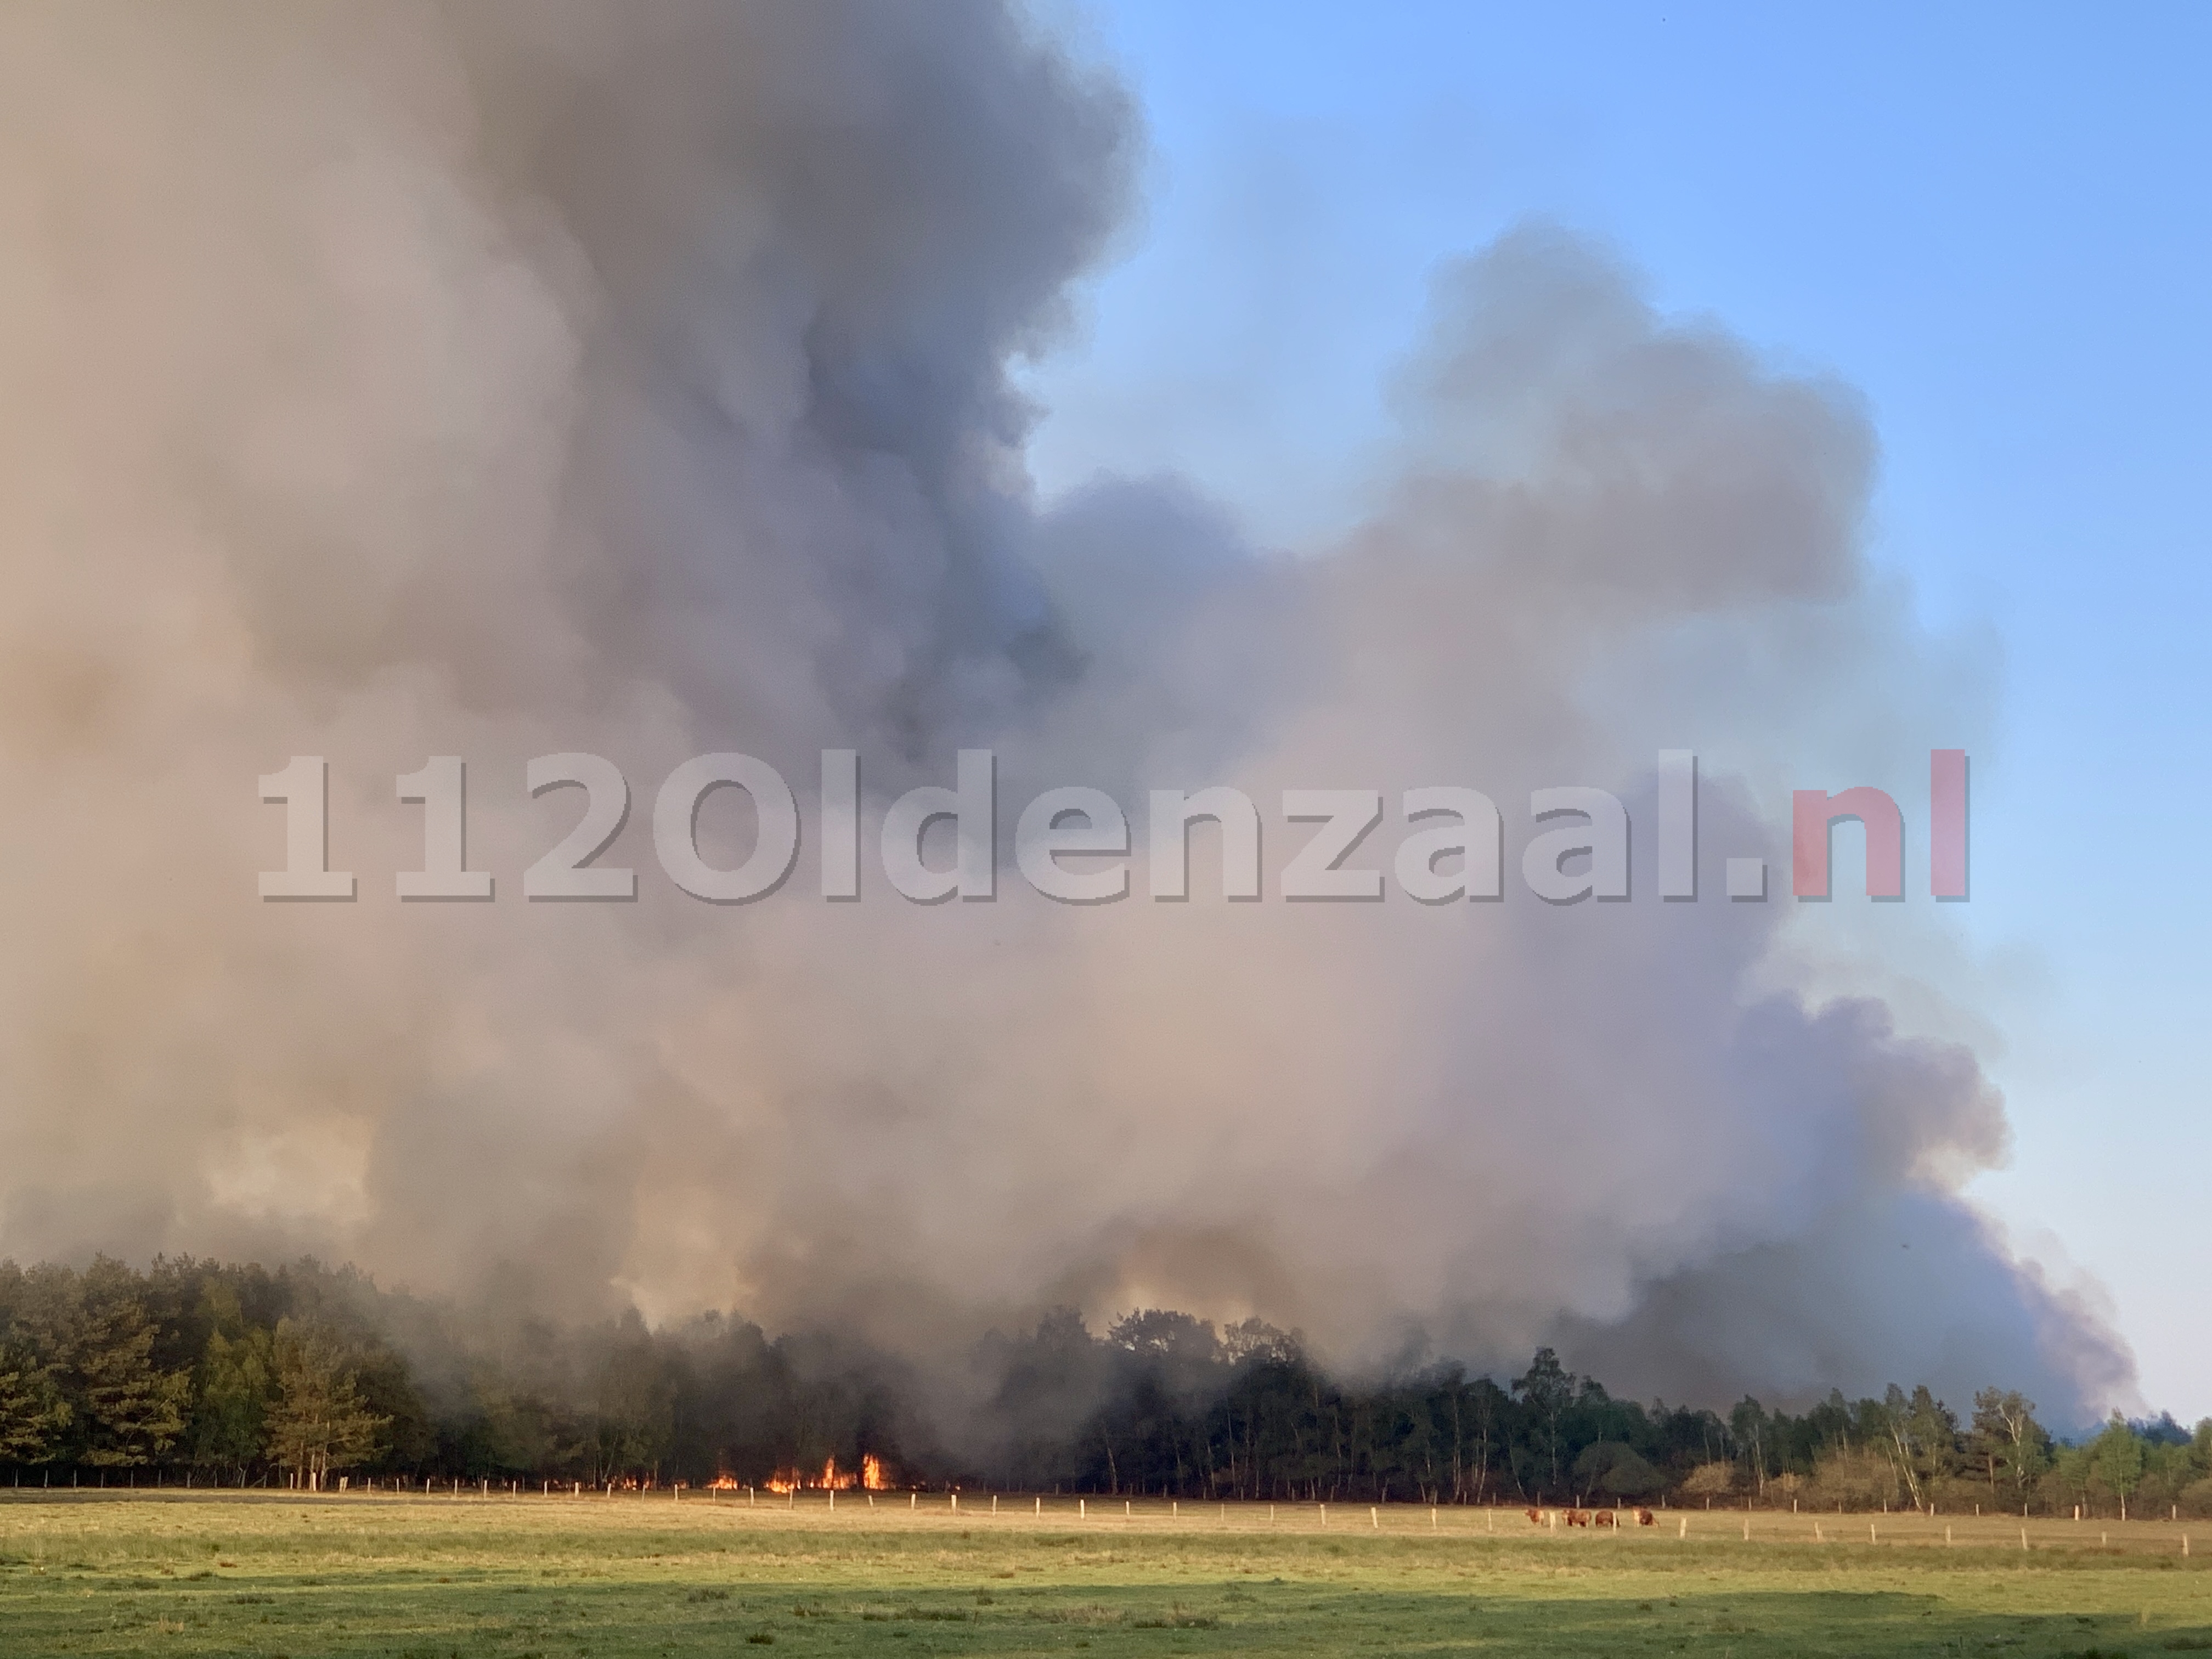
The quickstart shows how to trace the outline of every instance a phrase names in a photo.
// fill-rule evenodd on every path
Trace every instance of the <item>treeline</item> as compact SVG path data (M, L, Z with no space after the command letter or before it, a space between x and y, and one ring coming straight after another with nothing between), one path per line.
M1007 1345L1000 1413L1012 1420L1033 1413L1045 1430L1012 1465L1026 1486L1068 1480L1081 1489L1219 1497L1449 1503L1660 1502L1789 1507L1998 1509L2039 1513L2212 1513L2212 1419L2189 1433L2166 1418L2140 1425L2116 1419L2080 1444L2061 1444L2036 1420L2034 1402L1993 1387L1978 1393L1965 1419L1923 1388L1850 1401L1838 1392L1801 1415L1767 1408L1748 1397L1727 1412L1616 1399L1597 1380L1568 1372L1551 1349L1540 1350L1524 1372L1504 1382L1439 1364L1364 1389L1340 1386L1313 1365L1293 1339L1255 1321L1222 1333L1183 1314L1147 1311L1122 1319L1096 1341L1071 1314L1047 1321L1030 1339ZM1087 1393L1099 1398L1074 1436L1054 1437L1050 1426Z
M826 1332L770 1339L750 1322L715 1315L654 1332L635 1316L579 1328L383 1292L360 1273L306 1261L280 1269L164 1259L143 1273L104 1258L85 1269L0 1262L0 1468L21 1484L133 1481L323 1486L342 1472L386 1479L699 1485L722 1477L756 1486L879 1458L898 1484L1267 1500L1705 1504L2145 1515L2212 1514L2212 1425L2114 1421L2075 1444L2053 1438L2021 1395L1988 1388L1961 1414L1923 1387L1851 1401L1839 1393L1796 1415L1746 1399L1729 1412L1619 1400L1542 1349L1522 1373L1502 1382L1439 1364L1357 1388L1331 1379L1290 1335L1254 1320L1224 1330L1177 1312L1139 1311L1097 1335L1066 1311L1016 1337L992 1336L963 1359L963 1407L900 1360Z

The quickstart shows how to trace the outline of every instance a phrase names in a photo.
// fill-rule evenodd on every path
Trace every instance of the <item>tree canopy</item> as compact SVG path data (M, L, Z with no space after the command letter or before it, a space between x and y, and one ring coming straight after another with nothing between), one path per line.
M1981 1389L1965 1419L1923 1385L1851 1401L1837 1391L1796 1413L1745 1398L1726 1411L1620 1399L1547 1347L1504 1383L1451 1364L1424 1364L1356 1384L1327 1373L1296 1334L1251 1319L1224 1328L1173 1310L1133 1309L1097 1335L1068 1309L975 1345L965 1364L983 1383L976 1406L950 1419L905 1361L828 1329L770 1337L745 1320L718 1313L653 1330L634 1312L598 1324L558 1328L499 1304L465 1308L381 1291L356 1272L304 1261L280 1269L162 1259L142 1273L104 1257L83 1269L0 1262L0 1469L28 1474L323 1485L343 1470L383 1478L659 1483L811 1479L874 1458L899 1483L1262 1499L1928 1507L2212 1514L2212 1425L2112 1422L2078 1446L2056 1442L2018 1391Z

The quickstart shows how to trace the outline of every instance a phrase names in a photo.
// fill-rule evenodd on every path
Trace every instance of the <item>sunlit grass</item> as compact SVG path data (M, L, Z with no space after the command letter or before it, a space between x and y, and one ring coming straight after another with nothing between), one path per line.
M1622 1531L1533 1528L1520 1512L1347 1506L1237 1505L1092 1501L1080 1519L1073 1499L1010 1500L927 1498L760 1503L663 1492L611 1498L337 1497L304 1502L280 1496L0 1497L0 1654L475 1656L720 1655L772 1646L799 1653L1565 1653L2145 1655L2212 1649L2212 1534L2180 1553L2190 1523L2031 1522L2023 1553L2017 1520L1662 1512L1656 1527Z

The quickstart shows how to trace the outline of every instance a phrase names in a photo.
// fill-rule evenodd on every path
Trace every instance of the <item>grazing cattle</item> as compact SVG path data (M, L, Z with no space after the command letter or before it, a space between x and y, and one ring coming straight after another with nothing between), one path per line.
M1532 1525L1542 1525L1544 1518L1542 1512L1535 1507L1529 1507L1525 1511L1526 1516Z
M1590 1516L1585 1512L1574 1509L1566 1510L1565 1517L1566 1524L1571 1527L1588 1527L1590 1523Z
M1594 1512L1592 1518L1593 1524L1597 1527L1613 1527L1617 1525L1617 1516L1613 1510L1600 1510Z
M1638 1524L1641 1526L1655 1526L1655 1517L1653 1513L1649 1508L1638 1508L1634 1511Z

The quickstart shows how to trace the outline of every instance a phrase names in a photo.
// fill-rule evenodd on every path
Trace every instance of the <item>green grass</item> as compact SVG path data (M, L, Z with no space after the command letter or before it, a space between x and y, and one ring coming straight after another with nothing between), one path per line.
M891 1500L748 1506L696 1494L542 1498L30 1494L0 1494L0 1654L378 1656L389 1659L790 1654L1553 1654L2138 1656L2212 1649L2212 1526L2182 1559L2184 1524L2030 1522L2031 1551L2019 1549L2018 1522L1893 1517L1863 1517L1762 1516L1698 1513L1619 1535L1533 1529L1520 1513L1404 1508L1331 1507L1325 1528L1314 1506L1217 1506L1096 1503L1079 1522L1072 1500L1009 1500L994 1517L986 1501Z

